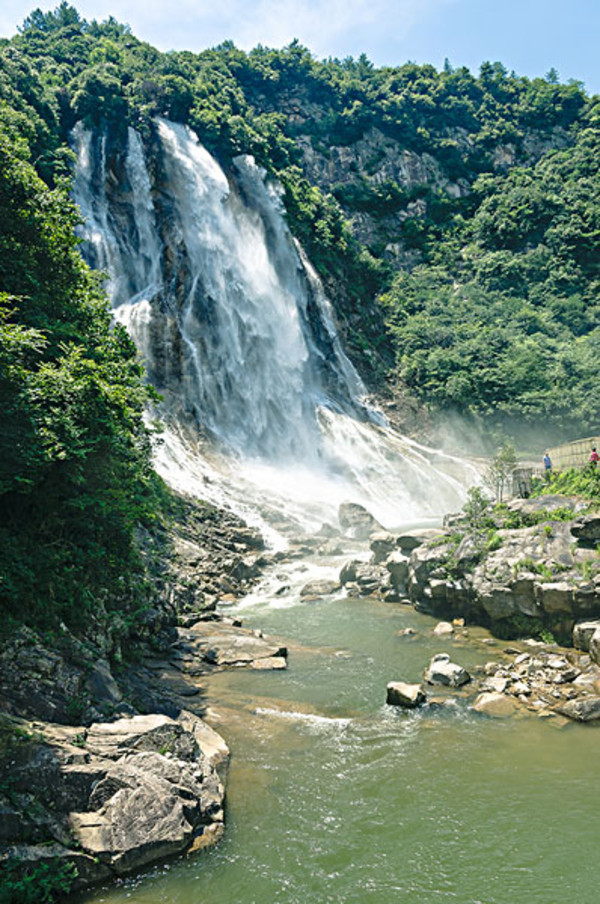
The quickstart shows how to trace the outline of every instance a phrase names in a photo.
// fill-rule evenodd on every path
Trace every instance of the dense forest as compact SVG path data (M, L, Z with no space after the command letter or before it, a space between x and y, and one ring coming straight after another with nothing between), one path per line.
M67 199L72 161L68 135L78 120L99 129L134 127L147 135L157 114L188 124L225 166L239 153L250 153L281 185L289 224L323 277L352 353L374 390L400 389L434 412L452 410L499 429L524 421L557 437L599 430L600 102L587 96L580 83L561 84L555 72L532 80L510 73L499 63L483 63L478 76L448 63L441 72L426 64L375 68L367 58L319 61L296 42L279 51L260 46L246 54L229 42L201 53L156 51L115 20L87 22L65 1L53 12L33 11L14 38L0 42L0 384L2 597L16 614L33 614L50 599L53 613L74 615L73 599L87 599L90 609L120 597L136 600L122 575L137 575L133 535L136 522L151 515L153 494L148 437L140 419L148 394L133 346L120 328L112 329L100 283L79 258L74 232L78 214Z

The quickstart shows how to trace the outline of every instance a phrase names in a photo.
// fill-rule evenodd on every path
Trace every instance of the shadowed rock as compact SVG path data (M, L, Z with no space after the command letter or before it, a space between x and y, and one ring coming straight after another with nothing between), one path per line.
M426 700L426 696L420 684L410 684L402 682L390 682L387 686L386 704L411 709L422 705Z
M443 653L441 654L436 654L431 660L425 672L424 677L425 681L430 684L438 684L453 687L459 687L471 681L471 677L465 669L456 663L452 663L448 654Z

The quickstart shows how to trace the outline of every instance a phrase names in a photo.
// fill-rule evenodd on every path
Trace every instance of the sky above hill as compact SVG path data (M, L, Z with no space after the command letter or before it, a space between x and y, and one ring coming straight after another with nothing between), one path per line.
M600 93L600 68L597 49L600 36L600 0L408 0L217 0L81 0L73 3L84 18L103 20L110 15L130 25L134 34L162 50L183 49L198 51L230 39L240 48L249 49L258 44L281 48L296 37L319 58L357 56L364 52L377 65L398 65L409 60L432 63L440 69L447 57L454 67L465 65L476 73L482 61L500 61L509 69L531 77L544 75L554 66L562 81L580 79L591 93ZM0 7L0 37L11 37L32 9L38 7L44 10L55 8L59 0L2 0Z

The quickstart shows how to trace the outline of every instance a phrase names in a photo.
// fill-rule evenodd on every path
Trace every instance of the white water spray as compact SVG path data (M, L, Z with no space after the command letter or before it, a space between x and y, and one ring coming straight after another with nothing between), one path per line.
M334 519L341 501L361 502L386 526L437 515L460 504L466 482L474 476L462 461L427 449L393 432L378 413L364 406L364 386L343 350L320 281L286 226L279 192L250 157L237 158L229 178L187 127L158 120L151 177L140 136L130 128L126 150L78 127L74 132L79 162L73 191L85 217L84 250L92 264L106 269L116 318L127 326L146 362L151 379L166 398L161 411L167 427L156 453L156 467L174 487L231 507L252 523L278 523L284 515L309 528Z

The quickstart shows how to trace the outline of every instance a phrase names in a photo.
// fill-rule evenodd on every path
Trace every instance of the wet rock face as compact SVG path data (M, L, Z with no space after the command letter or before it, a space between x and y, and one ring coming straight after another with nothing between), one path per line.
M222 834L224 789L215 767L215 750L227 753L226 744L211 729L190 713L184 713L180 722L161 715L141 716L86 727L61 728L45 723L20 724L11 747L2 753L10 762L11 801L0 839L0 856L9 849L11 856L33 862L47 861L49 849L56 856L76 864L79 874L75 887L84 887L101 879L124 875L145 865L197 845L212 843ZM31 731L30 740L23 742L25 730ZM35 787L35 806L31 807Z
M345 536L352 539L361 540L367 540L374 532L384 532L382 527L370 513L362 506L358 504L349 502L340 504L338 515L339 522Z

